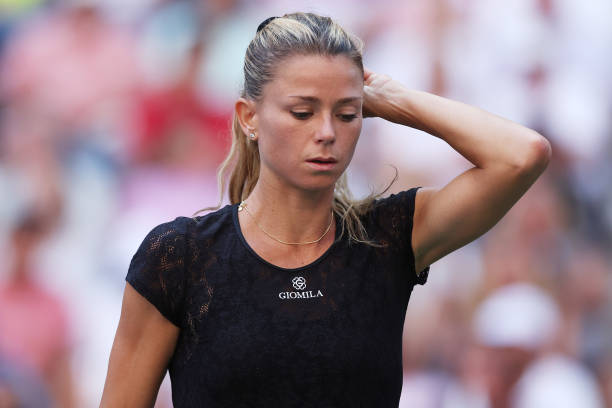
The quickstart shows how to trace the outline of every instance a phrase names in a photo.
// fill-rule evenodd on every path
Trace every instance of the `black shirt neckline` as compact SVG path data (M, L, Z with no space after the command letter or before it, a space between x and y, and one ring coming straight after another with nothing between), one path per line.
M334 241L326 251L320 256L309 264L296 268L284 268L269 262L263 258L249 245L244 236L240 227L238 216L238 209L239 203L231 205L231 211L236 234L237 234L240 240L250 254L260 262L270 267L271 268L287 272L296 272L311 268L323 261L332 251L337 244L340 233L340 227L338 217L334 215L334 221L336 225L335 232L335 237Z

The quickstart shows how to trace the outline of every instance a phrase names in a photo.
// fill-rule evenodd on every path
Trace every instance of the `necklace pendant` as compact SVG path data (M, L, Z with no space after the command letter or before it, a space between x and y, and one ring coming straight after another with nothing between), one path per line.
M238 209L239 212L243 210L246 204L245 201L243 201L239 204Z

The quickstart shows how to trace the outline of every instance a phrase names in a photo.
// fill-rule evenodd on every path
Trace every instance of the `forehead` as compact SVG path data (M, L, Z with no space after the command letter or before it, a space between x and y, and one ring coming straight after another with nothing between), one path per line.
M279 98L293 95L312 96L321 98L334 97L361 96L363 89L363 75L357 65L348 56L296 55L283 60L277 67L273 76L273 80L264 86L264 95Z

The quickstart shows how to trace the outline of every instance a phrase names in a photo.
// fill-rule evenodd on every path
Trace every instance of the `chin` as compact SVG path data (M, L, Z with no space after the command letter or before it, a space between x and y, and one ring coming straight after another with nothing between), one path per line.
M335 189L336 180L337 181L339 177L326 176L317 177L318 179L311 182L304 182L296 184L297 187L303 190L313 192L321 192Z

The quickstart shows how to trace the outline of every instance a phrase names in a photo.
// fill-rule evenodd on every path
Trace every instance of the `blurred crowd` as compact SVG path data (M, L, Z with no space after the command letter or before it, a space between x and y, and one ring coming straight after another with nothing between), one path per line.
M426 91L474 105L539 131L553 143L553 158L545 174L489 233L432 265L427 285L415 288L407 313L404 334L404 382L400 407L453 408L603 407L612 405L612 75L612 3L607 0L407 0L348 1L241 0L3 0L0 5L0 247L8 257L0 265L0 407L94 407L99 403L119 314L128 264L139 243L153 226L219 202L215 171L229 149L229 126L234 102L240 90L244 52L258 24L267 17L295 11L311 11L331 16L365 41L364 62L369 69L392 76L410 88ZM472 165L439 138L378 119L367 119L348 176L356 196L381 188L393 175L389 163L401 171L394 192L420 185L443 185ZM168 377L161 386L156 407L171 407Z

